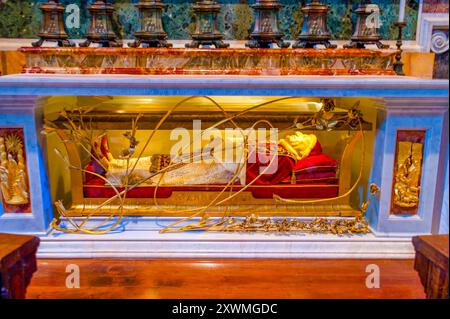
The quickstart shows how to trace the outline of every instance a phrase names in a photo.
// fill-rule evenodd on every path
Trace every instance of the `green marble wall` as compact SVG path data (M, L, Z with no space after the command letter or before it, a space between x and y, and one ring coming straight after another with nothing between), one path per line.
M39 28L41 17L39 5L46 0L0 0L0 37L15 38L35 38ZM227 39L233 39L242 40L246 39L252 26L253 16L252 10L248 5L254 3L254 0L247 1L243 0L222 0L223 8L220 17L221 28ZM191 6L193 1L165 0L168 7L164 15L165 27L170 39L189 39L189 32L193 28ZM354 18L351 13L351 8L356 8L359 0L323 0L331 6L331 11L329 15L329 25L335 39L350 39L352 32L352 25ZM132 34L137 27L137 14L134 5L138 0L114 0L116 11L116 28L122 38L132 38ZM301 5L308 1L302 0L282 0L284 6L280 13L281 28L286 35L286 39L292 39L298 34L302 21ZM392 25L398 18L399 6L399 0L374 0L383 10L381 18L382 23L381 32L386 39L395 39L396 31ZM419 4L419 0L407 0L406 20L408 25L405 31L405 38L409 40L415 39ZM86 7L93 0L60 0L65 5L73 3L80 5L81 11L81 23L80 28L67 30L72 38L82 38L86 31L88 23L88 15Z

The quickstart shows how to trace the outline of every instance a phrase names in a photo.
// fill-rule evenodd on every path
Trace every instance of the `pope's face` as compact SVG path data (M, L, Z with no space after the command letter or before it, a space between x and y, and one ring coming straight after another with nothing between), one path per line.
M308 147L309 147L310 142L310 138L309 135L305 134L304 134L301 132L298 131L293 135L288 136L288 139L292 146L298 149L300 149L302 150Z

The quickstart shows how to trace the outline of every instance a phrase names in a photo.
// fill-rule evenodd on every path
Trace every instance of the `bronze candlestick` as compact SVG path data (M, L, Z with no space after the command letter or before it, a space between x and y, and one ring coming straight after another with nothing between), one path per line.
M167 33L163 30L162 13L166 5L159 0L152 1L144 0L135 5L139 10L140 31L134 33L136 40L128 45L131 47L138 47L142 45L149 47L172 47L172 44L167 43Z
M337 46L330 43L331 38L331 34L328 29L327 20L327 15L330 9L328 5L323 4L318 0L313 0L311 3L302 8L302 10L305 16L304 22L301 34L298 36L298 40L296 44L294 44L293 48L313 48L317 45L323 45L327 48L336 48Z
M397 53L395 57L394 68L395 71L397 75L401 76L405 76L405 74L403 68L404 64L402 61L402 55L403 49L402 51L403 39L403 28L407 27L405 22L397 22L393 24L398 28L398 36L396 44L397 48Z
M371 44L375 44L380 49L388 49L390 45L386 45L381 42L382 38L379 32L379 22L381 11L378 5L372 4L370 0L365 0L356 10L357 18L357 22L356 29L349 44L344 45L344 48L365 48L365 46Z
M81 47L88 47L92 43L97 43L103 47L121 47L122 45L118 40L113 28L112 24L114 9L113 5L106 1L97 0L87 8L91 16L91 19L86 41L80 44Z
M195 31L191 36L193 40L191 43L186 44L186 48L197 48L201 46L208 46L213 45L217 48L226 48L230 45L224 42L223 41L223 35L219 32L218 25L218 15L221 9L221 5L217 1L203 0L198 0L193 6L196 19L196 27Z
M262 0L257 0L255 5L251 5L255 12L255 22L254 29L250 36L250 40L246 45L247 47L254 48L270 48L272 44L276 44L281 48L288 48L291 43L283 41L284 34L279 29L278 13L282 5L278 1Z
M65 9L63 5L59 4L59 0L49 0L48 3L44 3L40 6L43 16L41 27L38 35L40 39L36 42L31 43L35 47L40 47L46 41L57 42L59 47L71 47L75 45L75 44L68 40L68 36L65 30L63 15Z

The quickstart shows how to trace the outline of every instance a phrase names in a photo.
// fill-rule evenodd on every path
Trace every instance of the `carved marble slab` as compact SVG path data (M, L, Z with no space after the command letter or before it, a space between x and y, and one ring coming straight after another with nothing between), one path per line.
M285 49L279 50L265 49L193 49L139 48L135 49L113 48L22 48L19 50L26 55L26 64L22 73L61 74L129 74L152 75L297 75L395 75L393 68L393 61L396 51L379 51L356 49L319 50L313 49Z

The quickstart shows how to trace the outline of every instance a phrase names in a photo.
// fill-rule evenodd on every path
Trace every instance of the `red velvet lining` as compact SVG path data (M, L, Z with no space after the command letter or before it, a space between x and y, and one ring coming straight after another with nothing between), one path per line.
M322 172L337 171L337 161L334 159L322 153L318 155L312 155L305 158L296 162L293 169L297 173L313 173Z

